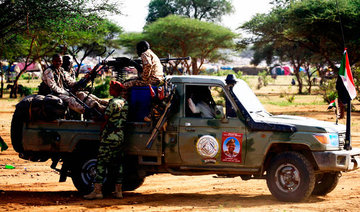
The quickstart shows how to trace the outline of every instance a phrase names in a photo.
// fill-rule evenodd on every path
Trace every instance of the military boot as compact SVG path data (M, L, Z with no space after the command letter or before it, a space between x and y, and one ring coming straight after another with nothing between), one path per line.
M94 189L90 194L82 196L86 199L90 200L97 199L101 199L103 198L102 189L102 184L98 183L95 183L94 185Z
M122 184L115 184L115 192L113 193L115 198L121 199L123 198L122 191Z

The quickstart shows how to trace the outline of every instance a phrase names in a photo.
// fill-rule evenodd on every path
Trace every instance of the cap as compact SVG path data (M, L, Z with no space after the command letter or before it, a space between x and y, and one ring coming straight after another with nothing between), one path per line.
M120 90L125 88L123 84L117 81L110 81L110 89L119 89Z

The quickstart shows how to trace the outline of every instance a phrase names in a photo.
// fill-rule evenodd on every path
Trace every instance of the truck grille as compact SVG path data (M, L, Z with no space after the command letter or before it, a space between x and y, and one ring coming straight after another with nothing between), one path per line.
M345 141L345 133L340 133L338 134L339 138L339 149L342 149L340 150L344 149Z

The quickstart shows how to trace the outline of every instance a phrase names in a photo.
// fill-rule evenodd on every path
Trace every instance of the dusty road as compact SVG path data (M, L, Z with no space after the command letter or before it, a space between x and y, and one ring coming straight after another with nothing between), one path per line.
M11 210L32 211L140 211L360 211L360 171L344 173L336 189L324 197L311 197L303 203L288 203L280 202L271 195L267 188L265 180L256 180L242 181L239 177L233 178L217 178L213 175L199 176L174 176L167 174L161 174L148 177L140 188L132 192L126 192L123 199L119 200L107 197L103 200L86 201L77 193L70 178L64 183L58 183L59 175L50 168L50 161L37 163L21 160L11 146L10 137L10 122L16 102L1 100L0 115L0 135L9 146L9 150L0 153L0 210L5 211ZM329 121L333 121L333 114L325 111L322 107L316 110L314 106L303 106L289 109L292 114L297 114ZM353 113L353 146L360 147L360 123L359 113ZM283 108L272 106L266 106L269 111L275 113L285 112ZM4 169L5 164L13 165L16 169Z

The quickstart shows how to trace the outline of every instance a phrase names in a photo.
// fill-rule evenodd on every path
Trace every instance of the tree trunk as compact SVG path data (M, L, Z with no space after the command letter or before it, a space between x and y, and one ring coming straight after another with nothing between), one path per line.
M192 58L191 61L192 59L191 63L192 67L192 75L198 75L199 70L198 69L197 62L197 58Z
M302 94L302 91L303 83L299 74L298 72L296 75L298 83L298 94Z
M0 64L1 65L0 69L1 67L0 72L1 70L1 86L0 90L1 88L0 93L0 98L4 97L3 96L3 92L4 82L3 83L4 74L2 66L2 64Z

